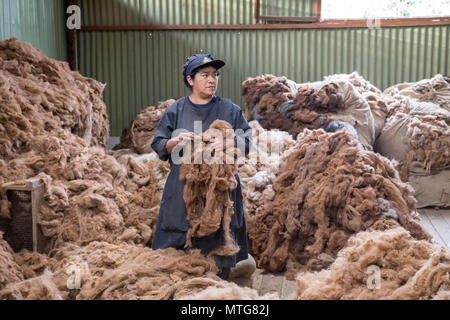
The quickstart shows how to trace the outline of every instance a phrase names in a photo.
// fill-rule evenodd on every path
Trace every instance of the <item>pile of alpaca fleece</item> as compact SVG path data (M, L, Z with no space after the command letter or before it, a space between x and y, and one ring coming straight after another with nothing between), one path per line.
M155 174L156 162L148 159L140 159L133 155L123 155L120 162L106 153L103 142L107 137L105 105L101 101L102 86L94 80L81 77L78 73L71 73L65 64L47 58L28 44L9 39L0 43L0 61L2 68L0 75L1 124L0 131L7 133L2 141L7 141L0 160L0 219L10 219L10 203L7 198L5 182L25 183L25 179L39 178L44 183L44 195L38 218L39 227L47 240L46 251L67 241L73 241L82 245L95 240L111 242L125 241L140 244L148 244L151 240L157 219L161 194L158 188L158 179ZM87 123L92 120L91 135L80 123Z
M242 94L245 99L247 107L247 115L249 119L256 120L266 129L278 129L288 132L295 137L306 128L312 129L320 127L319 122L320 115L330 110L335 110L343 107L342 98L337 92L337 87L332 84L328 84L319 90L308 86L300 86L293 94L293 88L285 77L276 77L272 75L265 75L254 78L247 78L242 85ZM294 105L291 104L280 113L280 107L292 100ZM293 114L288 116L282 116L282 115Z
M294 99L292 104L283 109L282 105L280 109L266 117L262 123L266 123L269 125L280 118L280 111L284 118L290 121L289 127L283 128L279 128L287 131L295 137L306 128L309 129L316 129L322 127L326 127L331 121L326 114L337 112L344 108L343 98L341 93L339 93L339 87L333 83L329 83L319 88L315 88L308 85L304 85L300 86Z
M67 241L73 241L83 245L95 240L111 242L123 241L146 244L150 242L156 224L161 194L157 184L158 180L154 172L154 164L150 161L138 161L130 155L125 165L121 164L112 156L105 154L104 149L83 147L81 142L76 140L69 144L71 136L66 136L67 139L52 137L33 146L33 150L29 155L17 158L6 163L0 162L0 181L8 179L19 182L31 177L40 179L44 185L44 194L38 218L38 223L44 236L48 239L46 251ZM5 196L2 201L2 217L8 218L8 202Z
M52 260L48 271L52 273L51 280L63 299L79 299L83 300L106 299L172 299L177 292L185 294L190 290L206 288L209 284L206 274L212 278L217 271L214 261L204 258L197 250L186 254L182 251L171 249L154 251L146 247L131 245L124 243L117 245L101 242L93 242L86 246L82 247L72 243L67 243L63 246L51 252ZM15 299L15 292L22 291L27 282L18 282L8 285L0 294L1 299ZM193 278L199 278L196 284L184 283ZM40 277L27 280L29 282Z
M105 146L109 137L109 124L105 105L102 100L103 85L96 81L82 76L77 72L72 72L66 62L61 62L48 58L30 44L13 39L0 41L0 158L7 160L31 150L33 141L40 137L51 135L56 128L61 128L85 140L88 146Z
M413 239L406 230L398 226L398 227L382 231L377 230L361 232L349 239L347 247L343 249L329 269L313 273L300 273L297 278L298 290L297 298L304 300L339 300L385 300L389 299L402 300L448 299L450 287L450 252L443 247L439 248L426 241Z
M213 250L209 255L214 255L228 256L233 255L239 251L239 247L234 242L230 229L231 218L234 213L233 204L229 198L229 192L237 187L237 182L234 174L237 172L236 163L238 151L234 146L234 135L232 127L227 121L217 120L212 123L207 131L195 137L190 144L190 150L186 149L185 155L180 170L179 180L185 181L183 196L188 213L187 217L190 227L186 236L186 248L191 246L191 237L201 238L216 232L222 227L224 234L225 244ZM211 150L211 159L206 159L205 155L215 139L225 139L233 140L233 146L228 148L224 143L222 153L218 150Z
M251 119L258 120L262 127L268 130L277 129L289 132L294 138L305 129L317 129L322 128L333 132L348 124L354 128L348 128L367 150L371 150L375 140L375 121L371 111L371 107L368 102L363 96L353 85L348 77L336 76L327 77L324 81L301 84L296 84L284 77L280 78L268 75L248 79L242 83L242 93L247 104L247 115Z
M254 290L237 287L233 284L223 281L216 276L218 270L213 259L209 259L200 254L200 250L193 250L187 253L171 248L163 250L153 250L147 247L131 245L124 243L116 245L103 242L93 242L86 246L80 247L73 243L68 243L50 253L51 257L48 261L48 268L41 274L34 278L12 282L0 291L0 299L22 300L27 299L40 299L115 300L151 300L194 299L276 299L276 295L267 295L261 298Z
M338 251L343 248L351 235L367 229L376 222L387 217L396 220L417 239L431 239L430 235L421 227L415 207L415 201L412 188L401 180L391 161L373 152L364 150L360 144L347 132L326 133L322 130L305 130L298 140L296 145L288 150L283 156L281 168L273 184L275 195L273 200L265 203L264 207L255 216L250 218L248 230L251 254L255 257L258 267L271 272L288 271L288 276L299 270L318 270L328 267L334 260Z
M258 120L264 129L278 129L286 131L289 129L292 124L289 119L284 119L281 117L274 123L268 123L265 119L273 114L278 114L278 109L283 103L293 99L295 95L295 89L290 85L290 81L285 77L277 77L273 75L268 74L252 78L250 77L245 80L242 85L242 95L246 101L245 115L248 120Z
M144 109L140 112L135 120L131 124L129 128L124 129L120 138L120 144L114 147L114 150L125 149L132 149L140 154L152 153L151 144L153 140L155 130L161 118L169 106L175 102L175 100L171 99L160 103L158 106L151 106Z
M272 187L273 181L277 176L281 161L282 154L288 149L294 145L295 141L289 133L277 130L266 130L255 120L248 123L252 129L252 140L253 144L248 155L242 163L238 163L238 173L241 181L245 212L246 216L254 216L257 210L261 208L266 201L273 200L274 194Z

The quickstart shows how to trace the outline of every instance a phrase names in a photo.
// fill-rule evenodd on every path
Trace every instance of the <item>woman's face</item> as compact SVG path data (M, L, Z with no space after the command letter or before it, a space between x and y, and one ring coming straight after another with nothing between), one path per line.
M218 80L218 74L216 69L212 66L208 66L199 70L193 80L189 75L188 80L190 85L191 85L193 93L205 98L212 98L215 94L217 90Z

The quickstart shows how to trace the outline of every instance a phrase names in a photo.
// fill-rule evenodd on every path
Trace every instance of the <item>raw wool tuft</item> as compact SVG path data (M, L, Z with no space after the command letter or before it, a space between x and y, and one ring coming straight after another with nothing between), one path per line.
M186 248L192 246L191 237L202 238L221 229L224 233L225 243L211 252L209 256L216 255L229 256L238 252L239 248L234 242L230 229L231 218L234 213L233 204L229 197L230 191L237 187L237 182L234 174L237 172L235 159L238 151L235 147L229 148L224 144L222 152L213 151L211 162L204 157L208 147L215 139L228 139L233 140L234 136L231 124L217 119L207 131L195 137L190 145L192 152L186 151L185 160L189 160L189 163L183 162L180 169L180 181L186 181L183 192L183 197L188 212L187 217L190 227L186 236ZM202 159L201 164L195 164L195 159ZM227 157L234 161L227 164Z
M278 175L273 184L275 195L272 201L266 202L263 209L249 219L249 237L252 254L255 258L259 267L272 272L286 270L291 271L306 269L317 270L325 268L333 262L338 251L344 247L350 235L369 228L377 221L389 217L396 219L418 239L430 239L429 234L420 226L411 187L401 181L397 172L389 160L372 152L363 150L361 145L345 131L329 134L321 130L310 131L306 130L298 139L297 145L286 152Z
M19 282L12 283L2 290L0 290L0 299L3 300L61 300L65 299L65 295L58 290L52 280L53 274L47 268L42 275L38 277L26 280Z
M11 283L19 282L24 280L22 268L16 263L14 259L14 255L13 251L7 242L3 238L3 234L4 233L0 232L0 291L6 286Z
M264 118L266 114L277 112L278 108L282 103L294 98L295 93L289 85L289 80L285 77L277 77L273 75L268 74L252 78L247 78L242 85L242 95L245 99L247 108L245 110L247 120L256 120L260 121ZM284 124L281 122L277 122L274 128L281 128Z
M85 140L88 146L100 146L105 147L109 134L109 124L105 105L102 100L103 85L96 81L82 76L77 72L71 71L67 63L54 60L43 55L41 51L35 48L30 44L13 39L0 41L0 155L2 159L9 160L20 154L30 151L34 141L41 136L52 135L55 128L61 128Z
M58 289L79 300L108 300L112 299L123 300L145 300L149 299L160 300L175 299L179 294L190 295L217 283L220 279L216 275L218 270L213 259L208 259L201 255L199 250L193 250L187 253L172 248L154 251L146 247L130 245L125 244L115 245L99 242L94 242L82 248L72 244L68 244L53 253L55 257L59 262L53 266L55 275L53 279ZM68 268L72 270L78 268L80 278L81 290L69 290L67 286L70 275Z
M151 144L153 140L155 130L160 120L168 107L176 101L171 99L160 103L158 106L151 106L144 109L140 112L135 120L131 123L130 127L123 130L120 140L120 144L114 147L114 150L132 148L140 154L152 153Z
M443 247L439 248L426 241L413 239L405 229L398 227L393 229L382 231L361 232L348 240L348 246L339 253L337 258L330 268L317 273L300 273L297 278L298 290L298 299L313 300L337 299L348 300L375 299L395 299L408 300L440 298L448 298L448 291L450 287L450 252ZM377 285L369 278L375 273L369 270L378 267L380 271L380 280L379 287L371 291L367 285Z
M445 290L447 291L441 290L433 297L433 300L450 300L450 290Z
M35 252L30 252L26 250L23 250L19 253L14 254L14 258L17 264L22 268L24 277L26 279L30 279L38 277L43 275L47 268L54 263L55 263L54 259L53 259L46 255Z

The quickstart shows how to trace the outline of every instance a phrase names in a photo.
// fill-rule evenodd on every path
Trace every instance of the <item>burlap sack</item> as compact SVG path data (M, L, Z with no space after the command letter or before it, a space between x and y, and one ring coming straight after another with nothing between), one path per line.
M393 86L385 90L384 94L393 95L397 95L397 94L414 99L418 101L427 102L432 102L439 105L444 109L450 112L450 79L439 74L430 79L426 79L415 83L404 83Z
M421 208L431 206L450 207L450 167L432 168L428 172L423 163L416 161L408 162L408 154L411 149L408 139L409 124L414 117L419 115L440 114L447 116L450 120L450 113L436 104L428 103L420 103L413 101L409 105L410 109L408 114L404 113L396 114L388 126L386 126L382 133L375 143L375 150L390 159L395 159L403 164L401 171L406 175L408 180L415 190L415 196L418 202L416 207Z
M379 153L391 159L394 159L400 162L405 161L410 148L408 138L408 127L412 119L416 116L434 114L439 114L444 115L450 118L450 112L447 111L432 103L422 103L411 100L409 104L410 109L408 114L405 113L394 115L395 120L391 120L389 126L386 126L378 138L375 143L375 150Z
M443 207L450 207L450 166L444 168L432 169L430 173L424 169L422 164L418 162L414 162L409 166L408 175L408 181L415 190L415 196L417 200L417 208L434 207L432 206Z
M307 84L314 88L319 89L328 84L333 83L337 85L342 93L345 107L346 108L335 113L329 115L333 120L347 122L355 128L358 134L358 139L367 150L372 150L375 142L375 122L369 105L363 97L349 81L338 78L329 77L326 81L310 83Z

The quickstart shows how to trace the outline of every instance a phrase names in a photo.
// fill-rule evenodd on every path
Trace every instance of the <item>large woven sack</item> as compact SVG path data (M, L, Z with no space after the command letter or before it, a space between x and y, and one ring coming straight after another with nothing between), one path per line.
M431 172L427 172L420 163L414 162L409 166L408 175L408 181L415 190L415 196L417 200L417 208L434 207L450 207L450 166L444 168L432 169Z
M427 102L432 102L440 105L444 109L450 112L450 79L439 74L430 79L425 79L415 83L404 83L393 86L385 90L384 93L390 95L396 95L398 94L404 96L409 97L418 101Z
M334 77L330 76L324 81L313 82L304 84L319 90L327 84L333 83L337 85L342 95L345 108L335 113L329 114L330 119L337 121L347 122L356 129L360 143L368 150L373 150L373 146L375 142L375 121L368 102L364 98L348 80L337 77L339 76Z
M450 120L450 113L436 104L411 101L409 113L399 113L394 116L378 138L375 144L375 150L390 159L394 159L402 163L401 171L403 178L408 180L415 190L415 196L418 202L416 207L421 208L431 206L450 207L450 167L433 167L428 170L423 163L416 161L409 161L408 156L411 148L408 137L409 126L414 117L433 114L440 114L445 116Z

